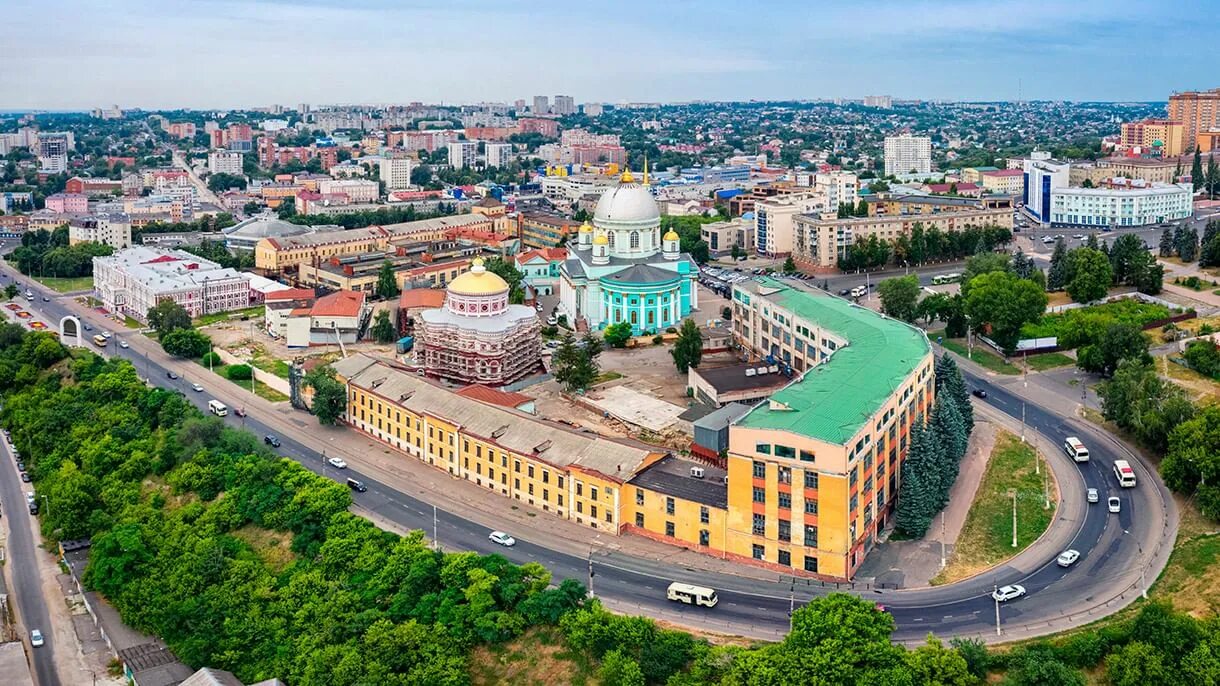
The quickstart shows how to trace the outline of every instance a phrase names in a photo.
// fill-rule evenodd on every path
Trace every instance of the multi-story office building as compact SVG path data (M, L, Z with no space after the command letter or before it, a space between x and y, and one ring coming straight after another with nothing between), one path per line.
M700 237L708 244L709 252L713 257L719 257L731 253L735 245L741 252L747 253L753 249L754 226L739 217L726 221L706 223L700 226Z
M562 95L556 95L554 99L554 104L551 110L551 113L562 116L575 114L576 110L576 105L572 96Z
M1022 201L1026 212L1034 219L1044 224L1050 222L1052 190L1068 187L1070 179L1070 167L1068 163L1049 159L1035 160L1025 160L1023 174L1023 192Z
M821 212L828 211L822 198L814 194L779 196L755 203L754 240L756 251L760 254L774 257L787 255L793 253L793 218L798 215L817 211Z
M548 96L542 95L537 95L533 97L532 114L546 114L550 113L550 108Z
M337 194L346 194L349 203L368 203L376 201L379 197L380 191L379 182L359 179L336 179L326 178L318 181L318 191L324 195Z
M1206 91L1179 92L1170 95L1168 107L1168 119L1181 123L1183 127L1183 138L1187 145L1193 146L1200 131L1220 128L1220 87Z
M45 208L49 211L59 214L82 214L88 211L88 197L82 194L70 193L56 193L45 197Z
M1086 179L1092 184L1096 185L1110 178L1123 177L1157 183L1175 183L1174 173L1178 171L1179 160L1169 159L1126 157L1113 157L1092 162L1071 163L1069 173L1069 186L1082 186ZM1188 159L1182 165L1182 173L1189 172L1190 163Z
M451 166L456 169L471 167L475 165L477 153L477 142L471 141L452 141L447 143L448 157L448 161Z
M884 171L887 176L912 173L921 174L929 174L931 170L931 138L921 136L913 136L907 132L897 136L887 136L884 140Z
M508 166L512 158L512 144L506 143L493 143L489 142L484 144L485 166L488 168L499 168Z
M1120 130L1120 149L1126 151L1139 148L1142 154L1153 154L1160 157L1177 157L1185 151L1184 127L1181 122L1161 119L1147 119L1142 121L1122 123Z
M217 174L221 173L235 175L241 175L243 172L243 162L244 156L238 152L219 151L209 152L208 161L208 169L210 174Z
M980 174L980 183L983 190L988 193L1015 196L1022 195L1024 187L1024 171L1017 169L1006 169L1002 170L985 171Z
M192 317L248 307L251 301L250 276L182 251L135 246L106 257L93 257L94 289L105 308L114 313L130 316L143 322L147 322L147 312L160 301L170 299L183 306Z
M131 218L124 214L117 214L100 213L95 215L74 218L69 221L69 246L84 242L93 242L108 245L119 251L132 246Z
M1096 188L1059 188L1051 191L1051 209L1050 222L1052 226L1117 227L1144 226L1191 217L1193 188L1191 184L1160 184L1121 178L1114 178Z
M518 215L518 233L524 246L532 248L545 248L556 247L562 244L565 238L572 234L576 233L579 223L560 215L532 212L523 212Z
M411 174L416 165L414 160L404 157L384 157L379 162L379 179L386 184L387 191L406 189L411 186Z

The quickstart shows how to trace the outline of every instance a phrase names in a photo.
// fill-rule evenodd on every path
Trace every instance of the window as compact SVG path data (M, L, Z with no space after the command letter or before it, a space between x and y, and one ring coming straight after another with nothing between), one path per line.
M598 500L598 489L594 486L590 486L590 499L594 501Z
M642 528L645 526L644 521L644 513L637 512L635 515L635 526Z
M577 501L576 505L576 509L578 513L583 513L583 501Z
M705 524L710 523L710 516L709 509L705 506L700 506L700 523Z
M778 523L778 538L782 541L791 541L791 524L789 520L780 519Z
M779 483L784 484L790 484L792 479L791 468L780 466L777 474Z
M704 546L710 545L710 535L708 530L704 529L699 531L699 545Z
M806 499L804 502L804 510L806 514L811 514L815 515L818 514L818 501L816 500Z
M804 475L805 487L807 489L818 489L818 475L816 472L806 471Z
M595 505L591 505L590 510L590 514L592 518L596 519L597 515L598 517L597 510L597 506Z
M637 489L635 496L635 501L637 506L644 506L644 494L643 490Z
M666 513L669 515L673 515L675 512L675 502L673 497L666 497Z
M816 526L810 525L806 525L804 529L804 545L808 547L817 547L818 543L818 530Z
M520 473L521 471L521 462L518 460L514 460L514 472L516 473Z
M671 537L675 537L675 526L673 521L667 521L665 527L665 535Z
M765 463L758 461L753 461L753 478L765 478L766 474L766 467Z
M814 556L806 556L804 559L804 568L806 572L817 573L818 571L818 559Z
M774 447L774 454L776 457L791 458L795 458L795 449L791 447L777 444Z
M575 484L575 492L578 497L583 495L583 484L578 481Z
M527 465L527 475L530 479L534 478L534 466L532 465Z
M765 549L763 545L755 544L752 547L752 555L753 559L760 560L765 560Z
M778 563L785 566L791 566L791 561L790 552L785 550L779 550L778 553Z
M756 453L771 455L771 445L764 443L757 443L756 446Z
M545 485L549 483L549 471L543 469L542 474L542 481Z
M814 453L805 450L801 450L799 454L800 455L799 460L807 462L815 462L815 457Z
M858 507L858 494L856 495L852 495L849 502L849 513L854 515Z
M756 535L765 535L766 522L765 521L765 515L755 513L753 516L753 521L752 532Z
M778 495L778 504L781 509L791 509L791 493L780 492Z
M858 474L860 470L853 468L849 474L849 488L857 486L858 479Z
M528 494L530 495L534 495L534 484L530 483L528 485L527 483L528 489Z
M766 496L765 489L760 487L753 487L753 502L760 503L766 503Z

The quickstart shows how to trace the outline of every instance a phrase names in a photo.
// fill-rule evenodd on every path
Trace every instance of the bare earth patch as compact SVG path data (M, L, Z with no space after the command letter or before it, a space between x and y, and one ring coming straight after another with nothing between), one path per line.
M291 535L261 528L251 524L231 532L233 536L247 543L252 549L268 566L274 573L279 573L297 559L296 554L291 551Z
M472 686L558 686L572 684L578 685L595 683L591 666L567 651L557 630L553 628L535 628L512 641L498 646L480 646L472 652L468 663Z

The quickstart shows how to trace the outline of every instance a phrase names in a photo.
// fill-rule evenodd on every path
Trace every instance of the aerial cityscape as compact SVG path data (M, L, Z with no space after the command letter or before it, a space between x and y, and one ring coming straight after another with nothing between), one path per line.
M1215 37L1193 24L1136 68L1116 61L1143 29L1169 26L1140 8L978 4L787 7L574 7L563 17L516 7L284 3L47 7L19 0L0 88L0 677L3 686L481 685L1167 685L1220 683L1220 83ZM775 27L769 41L740 44L742 10ZM567 47L593 25L617 38L594 50ZM190 25L210 40L149 29Z

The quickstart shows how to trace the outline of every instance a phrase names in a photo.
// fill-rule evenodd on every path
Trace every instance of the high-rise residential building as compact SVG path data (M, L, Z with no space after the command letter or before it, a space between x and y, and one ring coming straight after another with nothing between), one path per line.
M869 107L874 107L884 109L892 109L892 97L887 95L881 95L879 96L865 96L863 99L864 106Z
M1198 133L1220 127L1220 87L1206 91L1195 91L1175 93L1170 95L1168 107L1168 119L1181 123L1183 127L1183 136L1187 146L1193 149Z
M220 151L210 152L208 158L208 165L209 173L214 174L225 173L223 174L241 175L243 170L243 154L239 152Z
M533 96L533 105L532 112L535 114L546 114L550 112L550 109L548 96L542 95Z
M475 160L477 153L477 142L471 141L453 141L446 144L448 152L448 161L451 166L456 169L470 167L474 166Z
M486 161L485 166L489 168L499 168L507 166L512 158L512 144L506 143L490 143L485 143L485 157Z
M586 116L591 117L597 117L602 115L604 111L604 106L599 103L587 103L583 105L583 111Z
M813 186L822 197L825 208L829 211L837 210L840 205L856 206L857 200L858 179L855 173L843 171L835 171L816 174L813 180Z
M907 132L896 136L887 136L884 141L884 172L887 176L910 173L927 174L931 172L931 138L921 136L913 136Z
M755 203L755 245L757 253L773 257L789 255L793 250L794 227L793 220L797 215L818 211L828 211L818 194L795 195L779 196Z
M556 95L554 99L554 105L552 109L552 113L562 116L570 115L576 113L576 105L572 96L562 95Z
M1181 122L1161 119L1147 119L1142 121L1122 123L1120 130L1120 148L1127 151L1140 147L1142 155L1152 153L1164 157L1177 157L1185 152L1184 128Z
M406 189L411 185L411 174L415 166L414 159L390 157L381 159L379 166L379 179L385 183L387 191Z
M37 133L39 171L50 174L61 173L67 170L68 153L74 146L73 135L68 132L59 132L53 133Z

